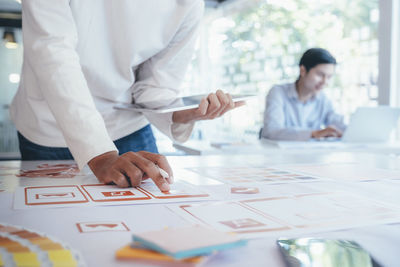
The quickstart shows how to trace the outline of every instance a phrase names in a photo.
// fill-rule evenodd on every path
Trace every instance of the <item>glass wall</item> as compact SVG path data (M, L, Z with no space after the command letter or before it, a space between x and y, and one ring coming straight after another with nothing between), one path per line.
M337 110L348 117L358 106L370 106L377 105L378 91L377 87L378 67L378 37L377 33L379 17L378 0L289 0L285 1L273 0L256 0L242 1L238 0L229 2L217 9L208 9L205 16L197 53L193 60L193 64L187 76L184 94L203 93L220 88L232 93L257 93L258 99L247 103L248 105L216 121L200 123L197 127L193 138L221 139L232 138L246 139L255 138L261 126L266 94L273 85L295 81L298 76L298 61L305 50L312 47L322 47L328 49L338 60L336 74L324 92L332 99Z
M359 106L377 105L378 92L377 88L378 66L378 37L377 33L379 19L378 0L240 0L233 0L221 5L217 8L207 8L201 28L201 36L191 65L187 73L183 88L182 95L206 93L220 89L233 93L255 93L259 97L248 102L247 106L238 109L217 120L197 123L191 139L206 139L218 141L228 139L256 139L261 126L266 94L273 85L295 81L298 75L298 62L301 55L307 48L319 46L328 49L338 60L336 74L325 91L332 99L338 111L348 116ZM3 40L0 46L0 152L17 151L17 142L15 136L15 130L9 119L8 106L17 89L22 59L21 32L14 28L16 39L19 45L7 48ZM160 133L155 133L159 141L167 140ZM1 37L5 28L0 28Z

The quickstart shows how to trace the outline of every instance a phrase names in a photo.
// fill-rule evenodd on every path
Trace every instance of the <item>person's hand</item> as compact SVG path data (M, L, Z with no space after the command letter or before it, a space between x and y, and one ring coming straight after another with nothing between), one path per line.
M342 132L340 130L333 126L329 126L326 128L321 130L317 130L312 132L312 138L317 138L334 137L340 137L342 136Z
M111 151L98 156L89 161L88 165L100 182L108 184L114 183L119 187L139 186L142 180L149 178L151 178L160 190L164 192L170 190L169 183L173 183L173 174L169 164L164 156L144 151L136 152L128 152L120 156L116 151ZM165 179L161 176L158 166L169 174L169 178Z
M200 103L198 108L190 109L189 110L175 111L173 115L172 119L174 123L187 123L200 120L205 120L214 119L221 116L227 112L237 107L242 106L246 103L243 101L239 101L235 103L232 101L232 97L227 93L225 93L221 90L217 90L216 93L212 93L207 96L207 98L203 98Z

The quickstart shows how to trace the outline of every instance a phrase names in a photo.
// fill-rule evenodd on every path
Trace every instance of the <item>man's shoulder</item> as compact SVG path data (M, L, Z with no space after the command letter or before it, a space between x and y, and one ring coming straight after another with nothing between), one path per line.
M294 85L294 83L286 83L284 84L277 84L272 87L269 92L269 94L280 95L284 96L285 95L289 95L290 93L293 89Z

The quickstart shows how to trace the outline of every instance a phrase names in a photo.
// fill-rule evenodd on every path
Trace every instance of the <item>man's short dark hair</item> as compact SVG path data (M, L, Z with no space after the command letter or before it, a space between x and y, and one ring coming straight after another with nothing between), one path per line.
M299 67L303 65L306 69L307 72L314 67L319 64L332 64L336 65L336 60L330 53L330 52L324 49L320 48L309 48L302 56L300 60L299 65Z

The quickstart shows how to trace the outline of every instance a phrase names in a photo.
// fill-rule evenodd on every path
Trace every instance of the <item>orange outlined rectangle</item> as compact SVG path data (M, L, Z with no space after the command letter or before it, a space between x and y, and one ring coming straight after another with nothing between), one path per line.
M321 193L317 193L301 194L289 197L265 198L239 201L241 204L248 207L256 212L265 214L269 216L277 218L279 215L279 220L295 228L329 227L335 225L346 225L350 222L357 220L364 220L363 215L359 213L360 207L354 207L358 210L351 211L352 207L343 206L344 210L336 210L336 208L341 206L341 205L334 200L330 199L332 197L337 197L348 203L355 203L354 199L349 201L342 199L347 196L355 197L363 203L363 197L351 194L338 192L323 192ZM265 211L257 207L250 205L255 202L261 202L275 200L281 200L286 199L292 201L294 207L299 200L313 198L309 199L313 202L319 203L314 197L324 196L324 201L330 201L321 206L316 209L314 205L306 205L300 202L299 206L308 207L314 207L310 210L304 210L297 212L289 212L293 218L283 218L279 214L278 216L271 211ZM380 205L375 208L375 213L371 206L372 201L368 206L368 211L364 212L367 214L377 214L373 217L378 217L377 212L382 211L383 213L387 212L389 213L395 211ZM295 221L294 217L302 221ZM355 217L348 216L353 213ZM331 206L336 207L331 209Z
M136 188L132 188L127 190L121 190L121 188L110 188L110 185L102 184L89 184L85 185L81 185L82 188L93 202L111 202L128 201L147 200L152 198L149 195L141 191ZM94 192L90 190L95 187L105 187L98 191L100 192ZM144 196L141 196L132 192L132 190L136 190ZM115 194L115 192L126 192L122 194ZM130 192L131 193L127 193L127 191Z
M65 185L63 186L52 186L30 187L24 187L25 201L25 205L41 205L62 204L66 204L85 203L90 202L78 186L74 185ZM40 189L49 189L48 193L38 193L33 192L35 197L32 199L36 199L40 200L45 198L38 198L37 195L50 195L54 197L51 197L52 201L46 202L38 202L34 203L29 201L30 197L31 191L38 190L40 191ZM80 195L73 194L73 197L68 197L77 199L75 200L67 200L69 201L64 200L62 196L58 198L61 200L57 201L54 199L56 199L55 195L59 195L70 194L74 192ZM66 189L62 192L51 192L51 190L60 188Z
M241 222L242 226L240 227L233 227L230 225L237 224L241 220L239 219L227 221L219 221L218 223L225 225L232 229L230 232L234 232L240 234L254 233L258 233L276 231L288 230L292 229L289 226L282 224L282 222L277 221L262 213L256 212L248 207L237 202L228 202L225 204L233 204L239 206L248 210L272 222L281 225L278 227L269 228L270 225L262 223L263 222L256 221L250 218L246 218ZM198 205L180 205L179 208L191 216L203 223L207 225L212 226L209 222L207 222L200 218L190 211L189 212L188 208ZM250 226L263 227L265 224L265 228L251 229ZM205 205L218 205L218 203L214 204L202 204ZM244 227L244 222L246 222L246 227ZM248 228L249 229L241 230L244 228ZM251 220L251 224L249 223Z
M174 190L171 190L167 192L161 192L160 190L160 193L164 194L163 196L159 196L155 195L147 190L143 188L139 187L136 188L145 194L147 194L154 198L159 199L167 199L182 198L201 197L209 197L210 195L205 193L203 194L193 194L195 195L188 194L178 195L174 195Z
M76 223L76 225L80 233L103 232L116 231L130 231L130 230L124 222L82 222L80 223Z

